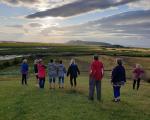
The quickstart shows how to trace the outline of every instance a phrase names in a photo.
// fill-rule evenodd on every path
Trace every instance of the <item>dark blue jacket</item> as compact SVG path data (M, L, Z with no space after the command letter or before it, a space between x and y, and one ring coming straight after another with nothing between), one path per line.
M67 74L68 77L70 75L72 77L77 77L78 75L79 73L80 75L80 72L77 65L75 64L71 64L68 69Z
M27 63L22 63L21 66L21 73L23 74L27 74L28 72L28 70L29 68Z
M115 67L112 72L112 78L111 82L115 84L121 83L122 82L126 82L126 77L125 68L121 65L119 65Z

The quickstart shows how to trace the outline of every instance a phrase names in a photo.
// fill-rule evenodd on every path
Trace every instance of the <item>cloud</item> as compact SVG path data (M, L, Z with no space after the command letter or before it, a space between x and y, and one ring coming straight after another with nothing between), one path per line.
M141 0L139 1L138 1L134 3L130 3L127 5L131 8L136 9L134 8L139 9L149 10L150 8L150 0Z
M111 16L98 20L89 22L84 24L72 26L64 27L53 27L42 30L41 34L48 37L56 37L61 36L61 37L65 36L67 40L67 38L88 40L92 40L103 41L108 42L106 41L117 43L118 40L121 45L121 43L127 45L127 44L130 45L130 43L137 43L139 47L140 45L140 43L145 42L145 41L150 43L149 39L150 37L150 20L149 22L150 16L150 10L141 10L137 11L131 11ZM149 47L146 42L145 45L145 46Z
M54 8L39 12L32 14L27 16L27 18L41 18L49 16L56 17L67 17L82 14L80 13L84 13L92 11L98 9L105 9L111 7L115 7L117 6L126 4L132 2L139 1L137 0L77 0L77 1Z
M38 11L45 10L49 8L53 8L57 6L63 5L71 2L75 0L0 0L0 3L2 3L13 6L25 7L38 10Z

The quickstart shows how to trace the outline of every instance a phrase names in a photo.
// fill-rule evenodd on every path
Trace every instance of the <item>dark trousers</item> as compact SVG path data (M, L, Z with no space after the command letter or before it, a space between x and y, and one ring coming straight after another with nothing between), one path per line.
M59 77L59 84L64 84L64 77Z
M116 98L120 97L120 90L121 86L113 86L114 96L114 98Z
M44 88L45 82L45 78L39 78L39 86L40 88Z
M71 76L70 77L70 81L71 87L76 86L77 85L76 78L77 77ZM74 85L73 83L74 80Z
M135 89L135 86L137 82L137 91L139 88L141 79L139 77L138 79L133 81L133 89Z
M22 85L25 84L27 85L27 74L22 74Z
M94 92L96 86L97 96L97 100L101 100L101 81L99 80L90 79L89 82L89 98L90 100L94 100Z

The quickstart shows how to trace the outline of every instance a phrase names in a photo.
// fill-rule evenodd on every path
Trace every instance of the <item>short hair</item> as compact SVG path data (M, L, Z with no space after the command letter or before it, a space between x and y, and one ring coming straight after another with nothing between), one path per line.
M51 59L50 62L53 63L53 59Z
M94 55L93 59L94 57L94 60L98 60L99 58L99 56L98 55Z
M60 60L59 63L62 64L62 60Z
M122 59L121 58L117 58L116 61L118 65L122 65Z

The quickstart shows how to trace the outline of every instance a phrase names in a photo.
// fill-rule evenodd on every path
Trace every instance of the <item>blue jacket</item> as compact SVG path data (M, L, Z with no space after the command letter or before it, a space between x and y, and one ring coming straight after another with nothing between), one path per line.
M22 63L21 66L21 73L23 74L27 74L29 69L29 68L27 63Z
M112 72L112 78L111 82L114 84L121 84L122 82L126 82L126 77L125 68L121 65L119 65L115 67Z
M79 73L80 75L80 72L77 65L75 64L71 64L68 69L67 74L68 77L70 75L72 77L77 77L78 75Z

